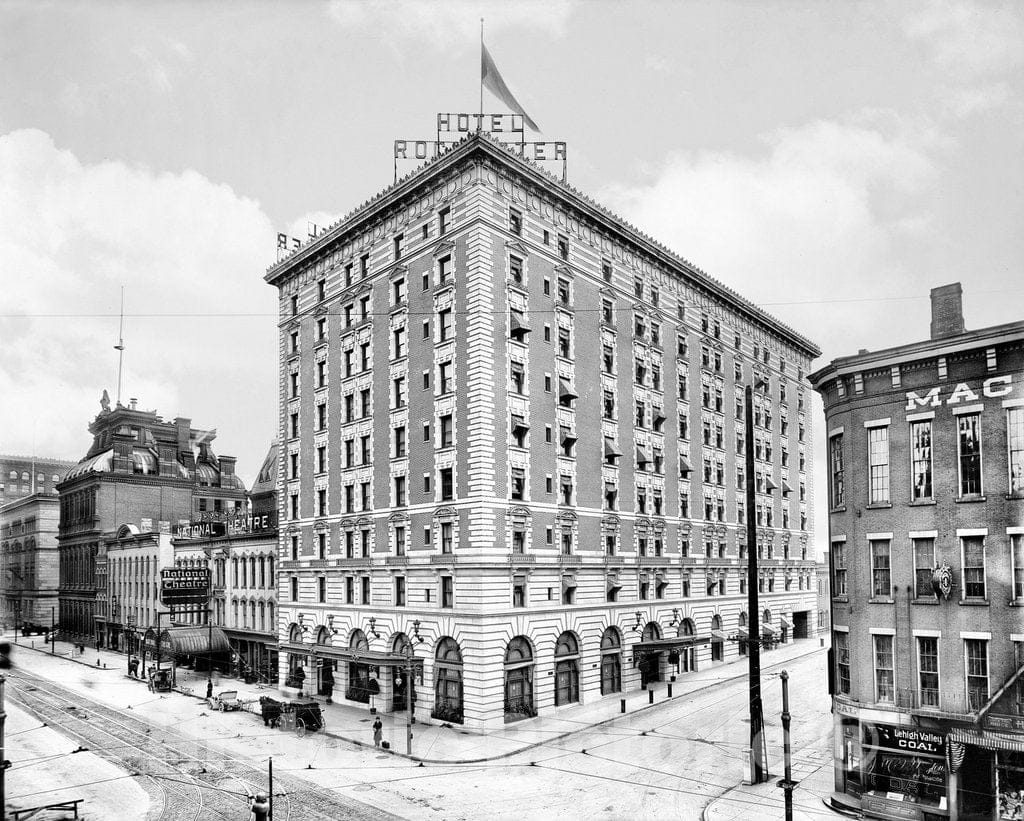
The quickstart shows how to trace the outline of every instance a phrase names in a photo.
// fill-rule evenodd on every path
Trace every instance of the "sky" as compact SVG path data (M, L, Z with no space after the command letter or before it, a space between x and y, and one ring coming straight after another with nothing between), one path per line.
M303 237L308 222L332 222L392 182L393 139L431 138L437 112L478 110L480 17L493 60L546 139L567 142L569 182L819 344L823 359L920 340L928 334L929 288L960 280L968 329L1019 320L1024 312L1024 95L1024 4L1009 2L567 2L534 0L422 2L102 2L5 2L0 6L0 365L0 452L80 459L91 443L87 428L104 389L117 396L120 288L125 287L123 400L218 431L215 452L238 456L238 472L251 483L276 429L276 291L262 281L280 230ZM487 95L487 111L503 109Z

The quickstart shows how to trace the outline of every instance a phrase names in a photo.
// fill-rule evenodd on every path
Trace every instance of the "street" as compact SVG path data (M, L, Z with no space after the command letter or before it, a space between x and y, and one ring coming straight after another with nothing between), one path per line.
M114 669L97 669L29 650L21 650L9 679L8 696L83 745L129 771L150 797L149 818L243 817L247 794L266 788L266 760L273 755L277 818L382 818L387 812L399 817L444 819L585 817L698 819L707 804L741 783L748 731L746 678L740 677L611 721L497 760L467 765L424 765L319 733L302 738L264 727L258 717L247 713L211 713L204 702L176 693L154 694ZM824 692L825 652L817 651L789 662L795 779L831 764L828 696ZM779 669L767 658L763 686L769 765L773 783L782 773ZM742 818L745 801L752 817L782 817L781 791L772 788L770 801L737 793L730 798ZM804 783L795 794L796 808L821 813L821 796ZM735 666L698 672L712 686L719 675L737 673ZM12 773L7 794L17 796L17 781ZM429 758L429 748L416 752ZM14 745L7 755L16 760Z

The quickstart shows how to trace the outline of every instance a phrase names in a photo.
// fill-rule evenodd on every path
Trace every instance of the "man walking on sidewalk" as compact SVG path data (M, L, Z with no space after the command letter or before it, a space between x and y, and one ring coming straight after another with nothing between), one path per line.
M382 739L382 723L380 717L377 716L373 725L373 735L375 747L380 747Z

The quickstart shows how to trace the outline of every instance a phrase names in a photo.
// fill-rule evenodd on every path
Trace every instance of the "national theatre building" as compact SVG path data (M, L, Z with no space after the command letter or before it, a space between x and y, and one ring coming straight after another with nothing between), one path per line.
M815 565L808 517L815 497L808 465L813 445L806 375L817 346L488 134L473 133L270 267L266 279L280 294L279 610L280 679L349 703L370 702L383 711L403 710L409 695L403 667L412 658L417 716L482 729L734 661L747 651L747 550L758 550L762 646L813 637L816 629ZM744 449L755 450L757 545L746 541ZM745 441L744 387L756 382L753 441Z

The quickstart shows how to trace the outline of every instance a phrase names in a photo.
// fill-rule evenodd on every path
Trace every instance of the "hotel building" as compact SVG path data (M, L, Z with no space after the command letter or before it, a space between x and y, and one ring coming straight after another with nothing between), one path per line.
M736 660L745 650L747 549L758 550L765 640L808 638L815 632L815 569L808 515L815 498L807 463L813 444L805 374L818 349L810 342L586 197L486 135L476 133L386 190L269 269L265 279L280 293L279 626L282 679L334 686L334 698L404 710L407 654L420 670L415 682L417 715L483 729ZM745 544L745 447L755 448L758 544ZM756 380L754 442L744 442L743 390Z
M1024 497L1024 321L966 332L961 311L960 283L932 289L931 338L914 344L837 359L809 377L825 401L829 478L833 663L831 673L835 727L835 805L860 810L866 817L896 819L1019 818L1024 787Z

